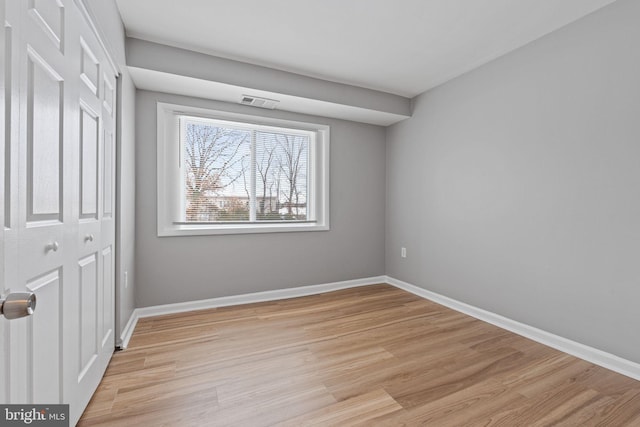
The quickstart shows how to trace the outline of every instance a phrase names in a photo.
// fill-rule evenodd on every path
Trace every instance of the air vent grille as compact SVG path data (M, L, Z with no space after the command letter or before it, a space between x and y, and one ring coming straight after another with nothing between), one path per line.
M240 103L244 105L248 105L261 108L270 109L275 109L279 101L271 99L253 96L247 95L243 95Z

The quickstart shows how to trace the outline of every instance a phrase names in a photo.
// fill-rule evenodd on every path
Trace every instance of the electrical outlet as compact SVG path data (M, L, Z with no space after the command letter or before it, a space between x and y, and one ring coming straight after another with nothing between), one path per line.
M128 273L126 270L124 273L124 287L125 289L128 288Z
M406 258L407 256L407 251L405 247L401 247L401 256L402 258Z

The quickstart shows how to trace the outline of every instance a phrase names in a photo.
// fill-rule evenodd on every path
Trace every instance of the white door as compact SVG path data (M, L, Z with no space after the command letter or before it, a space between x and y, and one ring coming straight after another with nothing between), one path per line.
M73 0L6 0L5 5L4 61L5 103L5 137L4 188L5 193L3 275L5 292L29 291L37 294L36 312L30 317L3 322L0 331L4 347L5 401L15 403L70 403L71 421L76 422L98 384L114 349L114 243L113 192L114 184L115 74L97 40Z

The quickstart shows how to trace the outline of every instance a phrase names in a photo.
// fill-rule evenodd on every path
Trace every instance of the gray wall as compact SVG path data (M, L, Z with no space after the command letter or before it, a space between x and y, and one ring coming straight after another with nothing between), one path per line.
M387 130L387 180L386 273L394 277L639 363L640 295L640 30L640 1L620 0L607 7L506 56L416 98L412 118ZM400 259L400 246L407 246L408 258Z
M124 29L115 0L83 0L98 26L103 39L111 55L120 68L121 75L119 79L118 98L117 182L116 253L116 321L117 339L119 340L125 327L135 308L134 292L136 279L135 274L135 125L135 87L128 73L125 62L125 36ZM126 271L128 278L127 284L124 279Z
M136 89L128 73L124 71L121 77L121 85L119 106L120 110L118 154L117 195L118 222L117 241L118 252L116 257L117 317L117 329L121 335L136 306L135 301L136 272L135 267L135 236L136 174L135 165L136 161L135 132L136 121L135 112Z
M195 300L377 276L384 274L385 129L376 126L276 111L262 110L250 107L138 90L136 102L136 302L138 307ZM331 125L331 194L331 231L157 238L156 184L156 105L158 101L325 124Z

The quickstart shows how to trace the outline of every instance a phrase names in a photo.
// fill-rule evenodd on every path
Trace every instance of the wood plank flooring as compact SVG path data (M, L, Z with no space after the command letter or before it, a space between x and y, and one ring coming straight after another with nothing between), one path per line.
M382 284L293 299L140 319L127 350L115 354L97 391L81 419L79 426L398 426L640 426L640 382L630 379L387 285Z

